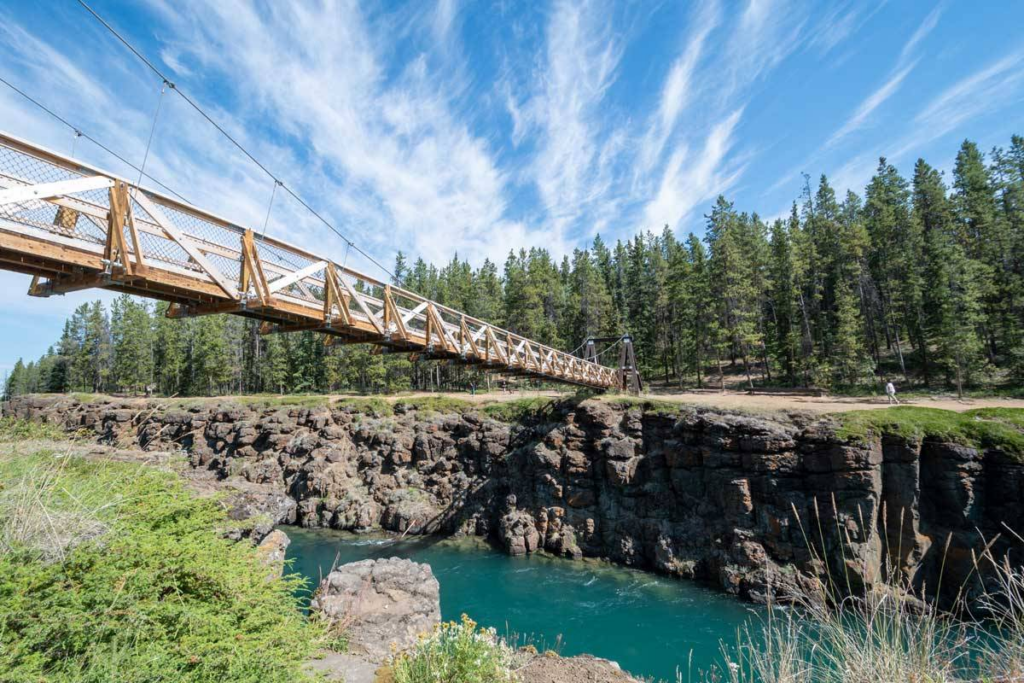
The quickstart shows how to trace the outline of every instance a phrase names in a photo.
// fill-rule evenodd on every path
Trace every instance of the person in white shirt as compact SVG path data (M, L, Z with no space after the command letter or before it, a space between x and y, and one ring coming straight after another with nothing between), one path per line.
M887 395L888 401L890 405L894 403L899 405L899 401L896 397L896 390L894 384L890 380L886 385L885 390Z

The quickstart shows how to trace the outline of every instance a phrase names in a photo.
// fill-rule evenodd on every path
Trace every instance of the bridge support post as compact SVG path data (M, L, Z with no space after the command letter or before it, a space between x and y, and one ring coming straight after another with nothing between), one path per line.
M618 376L620 387L631 394L638 395L642 390L642 381L637 367L632 338L629 334L622 337L619 359L619 365Z

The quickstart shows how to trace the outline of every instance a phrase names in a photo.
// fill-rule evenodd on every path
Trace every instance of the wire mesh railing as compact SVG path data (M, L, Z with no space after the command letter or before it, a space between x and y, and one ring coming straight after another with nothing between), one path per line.
M272 296L308 313L310 319L321 319L327 293L328 263L338 275L351 316L380 337L379 342L418 348L548 376L554 379L608 387L614 382L614 371L504 330L440 304L294 246L253 232L252 243ZM161 194L134 186L131 182L7 135L0 134L0 191L96 178L127 184L130 212L138 238L138 252L128 224L124 226L123 242L136 262L219 286L227 300L246 301L250 293L242 291L245 229L234 223ZM111 190L71 183L75 188L54 195L0 203L0 230L53 241L94 254L103 252L107 239Z

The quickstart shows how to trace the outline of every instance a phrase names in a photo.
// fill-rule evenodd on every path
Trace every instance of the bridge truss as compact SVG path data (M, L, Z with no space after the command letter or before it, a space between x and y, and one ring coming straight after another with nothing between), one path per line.
M429 358L446 358L495 370L599 389L623 388L622 373L530 340L287 243L258 234L201 209L141 187L112 174L0 132L0 268L34 276L28 294L43 297L90 288L102 288L171 302L169 318L224 313L260 319L263 333L312 330L330 335L329 342L368 343Z

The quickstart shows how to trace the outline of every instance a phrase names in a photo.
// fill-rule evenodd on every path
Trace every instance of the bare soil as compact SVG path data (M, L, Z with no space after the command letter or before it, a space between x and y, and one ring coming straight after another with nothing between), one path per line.
M749 393L745 391L703 391L643 394L638 398L697 406L761 412L780 411L800 411L821 414L858 410L886 408L890 406L885 396L846 397L802 395L795 393ZM398 396L383 396L385 400L393 401L434 396L443 396L479 404L509 401L528 398L568 398L572 392L544 391L524 391L510 393L478 391L475 395L464 392L449 392L439 393L417 392L404 393ZM919 397L921 396L899 398L900 404L949 410L960 412L970 409L990 407L1024 408L1024 399L986 398L969 398L959 401L953 396ZM600 398L612 400L620 396L612 394Z
M614 663L587 655L565 658L554 656L539 655L517 672L521 683L638 683L638 681L624 672Z
M658 391L640 395L640 399L738 411L761 413L782 412L801 412L819 414L886 408L890 405L884 395L853 397L803 394L796 392L783 392L759 391L752 393L727 388L724 392L717 390L701 390L677 392ZM465 391L453 392L407 392L386 396L373 396L393 403L404 400L433 397L445 397L476 404L483 404L537 398L570 398L574 392L568 387L563 392L554 390L478 391L474 394ZM971 409L992 407L1024 408L1024 399L999 398L995 397L957 399L955 395L915 396L898 396L900 405L928 407L960 412ZM190 402L220 402L233 399L256 400L261 396L221 396L206 398L170 399ZM324 397L332 401L349 398L367 398L356 394L335 394ZM596 398L603 400L614 400L624 395L618 394L607 394ZM301 396L283 396L285 400L301 399ZM146 399L135 397L141 407ZM131 397L118 397L123 401ZM268 395L269 400L277 396Z

